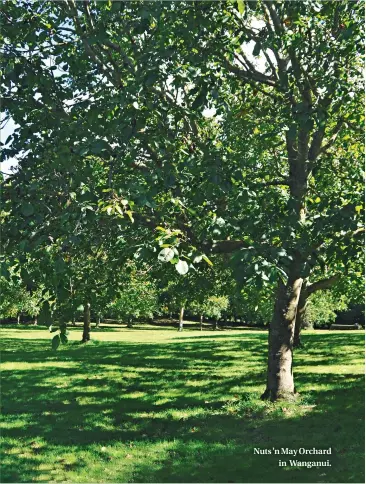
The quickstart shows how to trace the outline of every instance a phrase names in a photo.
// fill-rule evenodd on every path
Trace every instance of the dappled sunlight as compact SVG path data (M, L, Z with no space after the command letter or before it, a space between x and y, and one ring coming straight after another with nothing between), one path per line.
M204 481L226 482L240 476L250 476L251 482L270 480L277 466L277 460L269 457L264 468L253 454L253 447L288 446L332 446L336 451L335 468L343 476L348 462L357 462L362 453L363 361L363 337L359 334L304 334L305 348L296 353L294 371L302 400L297 404L283 405L260 401L259 397L264 388L266 369L266 334L262 332L249 332L225 336L212 334L208 337L180 338L163 330L161 334L163 342L152 343L149 332L139 333L139 342L117 340L78 345L71 343L55 353L44 347L44 340L38 340L36 331L32 331L33 339L11 338L11 331L3 342L3 366L6 370L3 386L4 482L15 481L20 474L30 481L107 482L185 482ZM321 479L319 469L303 469L301 476L305 483ZM357 446L350 442L350 430L359 436ZM283 471L283 482L291 481L293 473Z

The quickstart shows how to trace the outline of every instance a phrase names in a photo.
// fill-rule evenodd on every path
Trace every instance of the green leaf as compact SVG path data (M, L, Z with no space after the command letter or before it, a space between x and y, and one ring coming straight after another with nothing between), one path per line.
M179 274L184 275L188 273L189 268L187 262L180 260L179 260L177 264L175 266L176 269Z
M201 92L197 97L192 104L192 109L195 110L204 105L206 101L206 93L205 91L201 91Z
M91 147L91 152L95 154L99 154L103 151L109 150L110 148L109 144L105 141L103 140L99 140L95 142L94 142Z
M118 205L116 203L115 207L116 211L123 217L123 212L122 208Z
M146 86L150 87L151 86L157 81L158 77L157 73L151 72L147 77L146 82Z
M202 255L203 260L210 266L213 266L213 264L211 260L205 255Z
M173 249L169 248L163 248L165 249L161 250L158 256L158 259L163 262L168 262L172 259L173 259L175 254L174 253Z
M63 344L64 344L68 343L68 339L66 335L67 334L61 333L60 335L60 339L62 343Z
M239 13L240 13L242 16L245 10L245 7L244 0L237 0L237 4Z
M260 54L261 48L261 44L258 42L256 42L256 43L253 50L253 56L258 56Z
M59 347L61 340L59 335L55 335L52 340L52 348L53 350L57 350L58 346Z
M33 215L34 213L34 207L28 202L24 202L23 204L22 202L21 210L22 214L27 217Z
M121 9L122 2L118 0L114 0L112 3L111 7L111 11L112 13L115 12L119 12Z

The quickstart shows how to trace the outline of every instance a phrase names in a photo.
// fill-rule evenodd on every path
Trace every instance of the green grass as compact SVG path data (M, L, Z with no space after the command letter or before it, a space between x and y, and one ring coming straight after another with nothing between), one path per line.
M258 400L265 383L267 333L262 331L186 331L182 333L172 330L151 328L147 332L142 326L132 330L110 327L92 333L93 341L86 345L79 345L80 328L71 331L70 343L56 352L50 350L50 335L42 328L6 329L1 330L2 340L2 482L364 482L364 336L361 331L343 332L316 331L304 333L305 348L296 352L294 369L297 387L303 398L296 404L272 404ZM331 467L308 468L278 467L278 460L288 460L285 455L254 455L254 448L269 449L274 448L332 448ZM299 460L326 460L323 455Z

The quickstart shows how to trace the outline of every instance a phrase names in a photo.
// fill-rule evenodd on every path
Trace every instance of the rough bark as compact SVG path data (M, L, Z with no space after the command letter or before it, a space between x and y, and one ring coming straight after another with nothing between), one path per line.
M261 399L269 399L273 401L280 399L290 399L294 398L295 390L292 367L293 353L293 343L295 323L298 303L303 280L300 276L300 266L299 261L295 261L286 286L281 280L279 283L273 318L270 325L269 334L268 366L267 373L267 387Z
M183 327L184 313L184 306L183 306L180 308L179 321L178 331L183 331Z
M320 280L316 282L309 285L304 283L300 295L296 319L295 325L294 340L294 348L298 348L302 346L301 339L301 331L304 327L305 323L306 308L308 303L308 299L311 294L320 290L325 290L329 289L339 280L340 276L338 274L328 278Z
M90 314L90 303L85 301L84 306L83 329L82 344L90 340L90 331L91 327Z

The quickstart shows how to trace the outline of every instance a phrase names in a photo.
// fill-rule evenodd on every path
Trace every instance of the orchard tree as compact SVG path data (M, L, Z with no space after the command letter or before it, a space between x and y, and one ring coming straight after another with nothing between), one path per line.
M155 277L160 280L159 287L160 285L161 300L162 304L167 307L170 313L178 313L178 331L183 331L185 310L198 311L199 315L202 316L201 308L204 306L204 302L207 297L207 293L212 287L214 279L214 271L207 270L202 272L193 268L189 272L187 263L187 273L183 274L178 274L176 270L172 267L162 267L155 273ZM172 259L173 264L176 262Z
M124 276L121 285L120 290L113 301L108 305L107 309L111 312L112 316L127 323L127 327L132 328L134 320L138 318L145 318L152 319L158 312L158 297L155 282L151 280L147 270L137 270L134 264L132 264L128 271Z
M205 313L208 317L213 319L213 329L216 330L218 329L218 322L221 317L223 312L227 309L229 305L229 301L227 296L211 296L207 298L205 306Z
M38 243L39 250L64 240L74 232L93 234L93 245L108 240L110 254L121 236L125 242L124 251L133 249L141 257L154 251L154 244L164 238L164 248L177 250L176 270L183 275L197 256L211 258L209 253L229 253L238 281L269 281L277 284L274 314L270 325L267 382L263 398L294 398L292 363L295 322L304 281L315 285L356 259L352 241L362 235L361 194L363 100L362 65L363 37L363 10L358 2L194 2L64 2L6 2L1 14L4 40L2 58L6 65L3 85L5 117L21 125L5 143L4 156L21 156L20 171L6 183L6 239L21 234L21 243L28 247L35 231L44 236ZM62 219L50 208L58 204L62 212ZM57 182L60 188L55 192L49 188ZM9 243L6 251L16 251ZM77 242L68 239L69 247Z
M21 315L27 315L33 318L34 324L37 325L37 317L40 311L42 297L40 289L32 292L22 285L22 281L17 277L14 274L12 278L7 278L3 276L0 277L0 290L1 294L0 313L1 319L12 318L17 318L17 323L20 325Z
M232 276L232 271L228 269L225 263L225 258L219 255L212 256L212 260L200 254L191 254L189 262L189 252L186 257L189 263L183 266L184 270L177 264L179 260L176 254L170 259L170 249L164 248L160 252L158 256L163 265L157 268L154 272L154 277L160 281L161 298L163 303L172 311L179 313L178 330L182 332L184 321L184 313L186 309L200 318L200 328L202 331L203 316L207 315L207 309L209 305L209 298L216 294L225 298L228 293L236 287L235 281ZM171 264L163 264L169 261ZM164 237L163 241L167 241ZM178 250L175 251L179 254Z
M358 4L299 2L248 2L246 11L237 13L229 9L214 9L206 3L184 11L187 15L179 17L176 49L182 57L181 37L185 40L187 51L191 49L190 64L196 66L196 81L191 91L197 101L214 106L222 117L222 138L216 136L216 143L222 155L216 174L222 194L216 213L224 220L239 200L243 204L229 220L230 224L221 223L223 235L232 239L237 226L244 250L234 255L235 260L250 259L257 273L272 275L276 268L278 285L274 315L270 326L267 387L263 397L273 399L291 397L294 393L292 366L292 352L296 315L303 283L328 263L332 262L332 271L347 264L347 259L356 257L350 239L362 235L362 183L361 178L362 156L362 97L361 76L362 14ZM258 68L255 57L261 54L266 58L265 69ZM248 42L254 43L253 53L248 52ZM231 193L225 186L230 175ZM318 280L311 283L321 286L325 281ZM343 180L346 166L348 181ZM214 74L217 82L211 81Z

